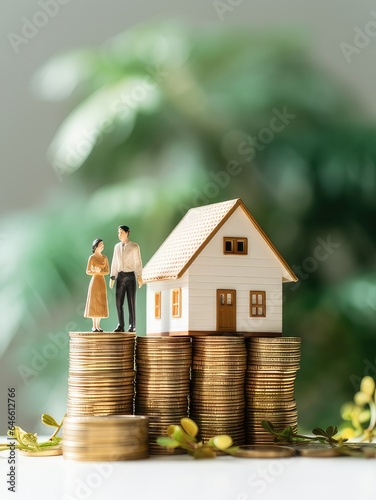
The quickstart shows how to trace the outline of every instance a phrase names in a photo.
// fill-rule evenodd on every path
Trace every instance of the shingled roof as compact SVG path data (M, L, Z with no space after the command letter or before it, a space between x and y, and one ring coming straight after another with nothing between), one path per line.
M247 216L279 260L283 269L283 281L297 281L297 277L290 268L240 199L236 199L203 206L190 209L153 256L144 268L142 274L144 282L174 279L180 278L206 245L237 208L241 207Z

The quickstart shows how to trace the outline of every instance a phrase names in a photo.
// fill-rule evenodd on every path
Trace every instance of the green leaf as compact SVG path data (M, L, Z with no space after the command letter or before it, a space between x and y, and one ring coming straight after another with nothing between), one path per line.
M196 423L191 419L187 417L185 417L181 419L181 425L183 429L190 437L194 438L197 436L199 429Z
M358 418L359 422L363 424L369 421L371 417L371 413L369 409L367 409L360 412L359 413Z
M324 430L320 428L314 428L312 432L314 435L318 436L322 436L326 438L328 437L327 432Z
M230 436L226 435L218 435L213 438L213 443L216 448L222 451L232 446L233 442L232 438Z
M328 426L325 431L327 435L327 436L332 437L338 434L338 427L334 426Z
M42 414L41 419L42 423L48 426L57 427L59 427L59 425L53 417L47 414Z
M354 401L356 405L361 406L362 406L368 403L372 400L372 397L368 394L361 391L358 391L354 396Z
M280 436L285 438L287 441L291 441L292 436L293 438L294 432L292 428L293 427L286 427L280 434Z
M353 420L352 419L352 415L356 407L353 402L348 402L341 406L340 412L342 419L349 421Z
M235 454L238 450L239 452L239 446L233 446L228 448L222 451L225 451L223 452L230 454Z
M180 444L178 441L177 441L169 437L158 437L156 441L160 446L162 446L170 448L175 448L181 445Z
M266 430L273 434L277 434L276 433L274 429L274 424L273 426L272 422L266 420L262 420L261 422L261 426Z
M8 435L12 437L18 441L23 447L37 449L38 445L37 440L37 435L35 434L28 433L18 426L14 426L14 427L13 431L8 431Z
M369 376L364 376L360 384L360 391L365 394L371 397L374 395L375 389L375 382L373 378Z
M40 449L45 448L56 446L58 445L62 442L62 438L56 437L52 437L54 438L51 438L47 441L40 443L39 444Z
M25 433L24 437L23 435L23 444L25 444L28 448L38 450L40 449L37 437L37 434L28 433Z

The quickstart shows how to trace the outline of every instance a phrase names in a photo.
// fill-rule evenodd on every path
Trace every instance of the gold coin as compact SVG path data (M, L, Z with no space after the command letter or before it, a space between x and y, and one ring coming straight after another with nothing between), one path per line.
M294 448L285 446L274 445L270 446L250 445L244 445L239 447L239 450L232 455L236 457L247 458L280 458L291 457L296 455Z
M340 455L340 451L336 448L329 445L318 443L311 443L313 444L297 445L295 449L299 456L309 457L334 457Z
M78 417L72 418L67 417L64 421L64 428L68 426L74 425L86 428L87 425L99 425L105 427L109 425L120 425L122 426L127 425L144 424L146 425L148 421L148 418L140 415L137 416L133 415L110 415L104 418L103 417L99 418L97 417L87 418L88 417L82 418Z
M157 374L150 376L144 374L137 374L136 379L136 384L142 384L153 385L157 388L159 383L170 383L174 385L184 383L188 383L189 379L190 381L189 373L181 373L175 378L173 372L167 372L165 371L158 376ZM176 384L173 383L176 382Z
M257 370L266 372L270 370L276 370L280 369L282 373L284 370L284 369L281 365L269 364L271 365L252 365L252 370ZM293 368L297 370L299 369L299 366L295 365L290 365L289 368Z
M298 337L287 337L277 336L275 337L253 337L249 338L249 342L252 343L266 343L275 344L282 343L280 344L292 342L293 343L300 343L302 338Z
M137 337L137 342L142 343L165 342L170 343L179 342L183 343L184 342L191 342L191 338L189 337L180 337L160 336L141 336Z
M268 355L278 353L283 356L293 354L291 355L296 355L300 356L301 352L301 348L300 344L269 345L264 345L260 344L256 345L254 344L247 347L247 352L248 356L255 354L260 355Z
M258 365L269 364L273 363L279 365L279 364L284 365L291 364L300 365L300 357L290 356L283 356L273 355L263 356L249 355L248 358L248 367L252 368L254 364Z
M157 345L153 346L145 345L137 345L135 350L136 356L150 355L159 356L163 354L175 355L179 354L186 355L192 355L192 345L176 345L170 344L172 345Z
M247 366L246 360L237 359L235 360L230 360L226 358L220 358L222 359L216 358L217 359L211 358L197 358L193 357L192 364L196 366L197 364L198 369L214 367L221 366L219 367L226 366L232 370L246 370Z
M153 390L149 389L151 388L145 389L140 388L136 389L136 397L141 398L145 400L158 400L159 398L179 401L180 400L186 399L189 394L189 390L188 386L185 390L181 391L177 391L174 389L170 390L169 388L162 388Z
M36 457L45 457L58 456L63 454L62 447L60 443L59 445L48 447L42 448L44 449L33 451L35 450L19 450L19 453L25 456Z

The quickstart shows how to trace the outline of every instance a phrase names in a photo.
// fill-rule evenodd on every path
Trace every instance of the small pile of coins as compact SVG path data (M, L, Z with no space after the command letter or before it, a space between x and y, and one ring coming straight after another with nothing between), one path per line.
M130 415L113 415L109 416L87 417L73 417L67 416L64 421L63 434L63 452L64 458L73 460L84 461L112 461L131 460L148 458L149 454L148 443L149 438L147 417Z
M247 344L248 358L245 388L246 402L246 444L269 444L273 442L273 435L261 427L261 420L271 421L276 430L280 431L289 426L297 432L297 410L294 395L294 385L297 371L300 366L300 347L301 339L297 337L277 337L273 338L263 337L248 338Z
M135 334L70 332L68 393L67 412L68 416L83 416L133 414L134 390L134 381L135 377L134 360Z
M156 439L161 436L165 436L167 427L173 424L178 426L181 418L188 416L188 411L190 387L190 372L192 360L192 345L190 337L137 337L136 356L137 373L136 380L135 414L144 415L149 416L150 442L150 454L167 454L166 449L156 444ZM181 453L185 450L176 449L174 453Z
M192 383L190 409L190 416L197 424L200 430L201 439L206 443L212 436L226 434L232 437L234 444L244 444L244 412L245 406L244 385L246 366L246 350L244 336L211 336L193 337L193 350Z

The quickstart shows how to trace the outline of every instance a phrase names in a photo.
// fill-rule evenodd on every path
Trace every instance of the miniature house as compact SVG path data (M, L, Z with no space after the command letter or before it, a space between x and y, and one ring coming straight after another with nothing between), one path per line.
M282 283L298 281L295 275L240 199L228 201L190 209L143 269L143 279L147 286L147 335L199 335L222 332L258 336L278 336L282 334Z

